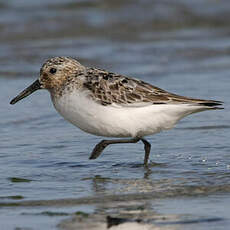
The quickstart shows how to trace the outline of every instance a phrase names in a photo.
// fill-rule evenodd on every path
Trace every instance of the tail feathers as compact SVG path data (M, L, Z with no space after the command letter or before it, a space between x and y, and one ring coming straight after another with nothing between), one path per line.
M199 105L206 106L210 108L211 109L223 109L223 107L217 107L224 104L223 103L222 101L207 100L203 100L196 103Z

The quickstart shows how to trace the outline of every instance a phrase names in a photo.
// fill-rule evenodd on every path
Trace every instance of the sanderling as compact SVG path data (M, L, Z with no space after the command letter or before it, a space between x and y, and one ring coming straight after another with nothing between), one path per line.
M127 143L135 143L139 141L143 141L145 152L144 165L148 164L151 145L144 137L164 130L171 129L182 118L190 114L207 110L220 109L221 101L196 99L177 95L164 90L137 79L132 78L95 68L86 67L82 65L76 60L70 57L55 57L46 61L40 69L40 77L32 84L12 100L9 104L14 104L39 89L47 89L50 93L53 104L57 111L67 120L84 131L95 135L109 137L119 137L122 139L103 140L97 144L93 150L89 159L96 159L108 145L112 144Z

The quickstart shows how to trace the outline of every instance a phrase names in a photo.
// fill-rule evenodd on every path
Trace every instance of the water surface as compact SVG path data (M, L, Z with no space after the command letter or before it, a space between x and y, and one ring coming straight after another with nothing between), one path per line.
M134 219L139 216L130 214L138 211L144 221L163 229L170 227L176 229L225 229L229 226L230 158L230 149L229 144L230 132L228 99L229 95L230 31L228 23L230 6L228 1L159 1L64 1L47 1L32 2L27 0L15 1L0 1L0 60L1 64L0 75L1 94L0 135L1 146L0 155L1 160L0 175L1 190L0 195L0 211L1 229L54 229L61 220L70 218L73 213L80 211L92 215L96 213L104 217L108 215L123 217L123 212L129 213L129 218ZM193 115L182 120L174 129L146 138L152 143L151 164L146 170L142 165L144 155L142 143L133 144L115 145L107 148L98 160L88 161L92 148L102 139L82 132L59 116L52 105L47 91L39 91L12 107L8 101L37 78L41 64L51 56L75 56L84 65L99 67L138 78L178 94L202 98L221 100L225 102L225 109L220 111L211 111ZM157 222L155 218L160 215L168 218L164 221Z

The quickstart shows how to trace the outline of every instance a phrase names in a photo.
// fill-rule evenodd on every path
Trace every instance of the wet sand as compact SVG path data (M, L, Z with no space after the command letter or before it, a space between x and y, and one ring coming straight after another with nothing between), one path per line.
M44 0L40 1L22 0L0 2L0 63L1 106L0 121L0 157L1 161L0 174L1 191L0 196L0 214L1 230L72 229L102 229L107 227L107 217L118 218L121 223L110 228L131 229L138 227L149 229L226 230L230 224L230 181L230 149L229 145L230 133L229 119L230 33L230 7L229 0L196 0L192 1L178 0L153 1L83 0L76 1ZM147 169L142 166L144 154L142 144L110 146L96 161L88 161L91 150L102 138L86 134L72 126L57 114L52 105L48 93L41 91L14 106L9 105L10 100L38 77L40 67L43 62L52 56L73 56L86 66L92 66L138 78L172 92L182 95L224 101L225 110L208 112L193 115L181 121L173 130L148 137L148 141L152 144L151 163Z

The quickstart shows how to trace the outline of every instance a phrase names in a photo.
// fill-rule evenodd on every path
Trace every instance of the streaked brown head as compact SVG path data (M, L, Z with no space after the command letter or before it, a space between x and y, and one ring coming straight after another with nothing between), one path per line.
M20 100L28 96L34 92L39 89L46 89L50 91L55 90L57 90L61 88L65 82L67 78L77 74L83 71L85 67L81 65L78 61L72 58L68 57L55 57L46 61L43 65L40 70L40 75L38 79L28 87L24 90L10 102L10 104L14 104L18 102Z

